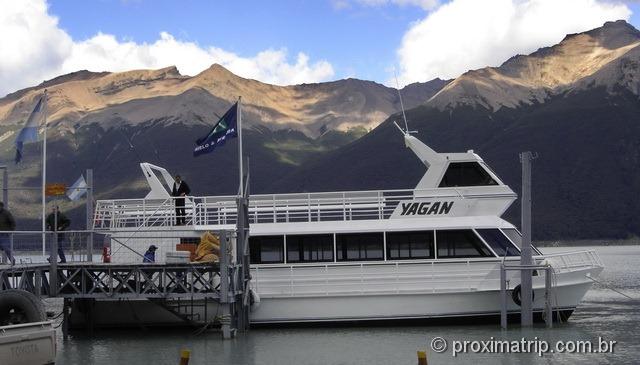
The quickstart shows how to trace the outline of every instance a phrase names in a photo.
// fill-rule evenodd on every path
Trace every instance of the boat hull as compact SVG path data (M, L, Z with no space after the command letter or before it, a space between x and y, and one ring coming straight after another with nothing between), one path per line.
M281 325L342 324L365 323L376 324L404 322L410 324L426 323L449 324L468 324L495 321L500 314L500 290L473 290L462 292L403 293L369 295L360 293L354 295L261 297L259 302L252 305L250 318L253 325L267 326ZM85 328L91 322L93 327L128 327L200 325L197 321L191 322L155 302L144 299L126 300L98 300L92 303L92 317L87 316L86 305L74 302L71 315L71 328ZM554 319L567 320L592 285L586 274L597 276L602 268L591 268L567 273L559 277L560 284L553 288ZM219 303L209 301L206 305L201 301L193 301L193 309L186 309L185 313L191 313L191 318L216 322L221 312ZM545 304L545 288L540 286L539 280L534 280L534 320L542 321ZM511 298L512 290L508 290L507 307L510 320L519 320L520 307Z

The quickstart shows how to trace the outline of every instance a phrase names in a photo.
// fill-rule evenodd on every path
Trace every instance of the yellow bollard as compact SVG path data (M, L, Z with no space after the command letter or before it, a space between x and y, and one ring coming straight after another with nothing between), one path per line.
M426 351L417 351L418 363L418 365L428 365L426 353Z
M184 350L181 350L180 362L179 365L188 365L190 357L190 350L182 349Z

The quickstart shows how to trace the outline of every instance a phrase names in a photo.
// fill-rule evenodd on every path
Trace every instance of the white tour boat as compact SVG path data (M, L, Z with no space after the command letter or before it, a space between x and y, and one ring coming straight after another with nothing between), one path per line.
M404 142L427 167L426 173L413 190L330 192L264 195L251 195L249 208L250 226L251 285L254 301L250 316L252 324L437 319L449 321L453 319L475 320L497 317L500 312L500 267L504 262L518 264L522 237L515 226L500 217L518 197L478 155L471 151L464 153L437 153L413 136L405 133ZM163 261L166 253L175 250L176 243L193 242L206 231L234 230L236 222L236 196L186 197L187 222L185 226L175 226L175 213L169 192L174 180L165 169L143 162L142 168L151 190L145 199L101 200L97 202L95 229L111 237L111 260L115 263L142 259L131 254L131 249L143 254L151 243L157 246L157 261ZM580 251L549 255L544 254L534 247L534 261L553 266L552 304L555 312L565 320L573 311L604 267L594 251ZM133 301L95 320L95 325L134 322L170 324L181 320L144 300ZM545 306L545 280L542 274L533 277L534 299L534 318L540 319ZM507 271L508 291L513 291L520 283L519 271ZM509 298L508 311L513 315L520 313L516 298Z

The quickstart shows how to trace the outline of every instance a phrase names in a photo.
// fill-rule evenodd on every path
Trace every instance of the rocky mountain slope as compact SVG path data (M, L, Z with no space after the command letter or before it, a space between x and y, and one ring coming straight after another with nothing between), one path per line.
M287 173L302 162L353 141L400 109L397 90L369 81L350 79L324 83L297 85L281 87L239 77L216 64L194 77L183 76L173 67L157 70L139 70L116 73L81 71L49 80L38 86L18 91L0 99L0 156L10 168L11 186L36 187L40 185L41 143L26 144L24 163L13 165L14 138L46 87L48 94L48 181L71 184L87 167L95 170L96 191L103 195L140 196L145 186L137 164L146 161L165 166L171 171L182 172L199 194L234 193L236 177L236 140L220 152L197 158L191 157L194 141L203 135L236 99L242 94L246 152L251 155L258 188ZM409 85L403 91L405 105L415 106L426 101L444 86L448 81L434 80L430 82ZM25 218L38 216L38 190L12 192L11 200L17 215ZM77 205L65 203L68 210ZM213 167L218 173L209 173Z
M640 55L640 31L624 21L605 23L603 27L582 33L569 35L557 45L541 49L529 55L514 56L499 67L491 67L470 71L456 79L432 98L427 104L441 109L454 108L460 105L478 105L494 111L503 107L514 108L524 105L542 103L553 96L584 91L594 87L603 87L610 91L617 89L626 89L637 95L640 91L640 73L638 72Z
M520 166L517 153L528 150L538 152L540 157L533 163L533 219L535 239L624 238L640 236L640 194L640 122L640 46L640 32L625 22L617 21L584 33L568 36L558 45L540 50L528 56L516 56L499 67L470 71L451 82L428 102L407 112L410 128L419 131L418 137L438 151L453 152L473 149L483 157L506 182L519 192L520 186ZM273 183L268 190L315 191L320 190L412 188L424 173L424 167L403 144L399 131L390 123L401 116L395 115L364 137L296 170ZM519 204L515 203L505 216L513 222L519 223Z

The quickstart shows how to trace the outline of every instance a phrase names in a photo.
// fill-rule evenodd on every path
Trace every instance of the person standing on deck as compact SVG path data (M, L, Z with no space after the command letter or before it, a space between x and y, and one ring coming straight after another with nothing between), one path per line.
M59 210L59 206L54 206L51 213L47 216L46 220L47 230L58 232L66 230L70 225L70 220L63 214ZM58 233L58 255L60 259L60 263L66 263L66 259L63 248L63 244L65 239L64 233ZM57 223L56 220L56 211L57 213Z
M5 231L14 231L16 226L14 217L12 215L7 209L4 209L4 203L0 201L0 231L4 231L0 233L0 250L4 251L4 252L12 265L15 265L15 259L13 256L11 251L10 234Z
M176 175L171 195L172 197L176 197L175 199L176 225L182 225L186 224L185 211L185 201L184 197L190 194L190 189L187 183L181 179L181 175Z

